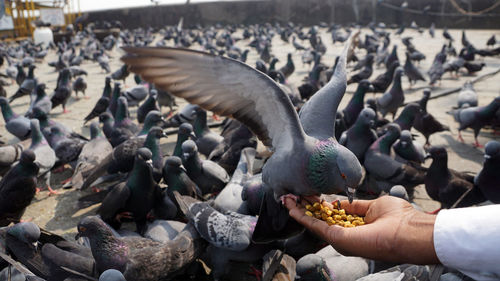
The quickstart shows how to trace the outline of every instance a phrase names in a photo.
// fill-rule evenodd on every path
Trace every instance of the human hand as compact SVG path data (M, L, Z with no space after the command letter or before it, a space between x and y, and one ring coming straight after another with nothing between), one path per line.
M305 215L304 204L313 202L304 202L301 206L288 197L285 202L286 206L289 210L290 216L330 244L343 255L361 256L366 258L400 263L427 264L439 263L433 244L433 230L436 216L427 214L416 210L406 200L390 196L383 196L375 200L356 200L350 205L347 200L341 201L341 208L345 209L346 213L364 216L365 225L349 228L334 225L330 226L324 221ZM323 201L323 205L333 208L331 204Z

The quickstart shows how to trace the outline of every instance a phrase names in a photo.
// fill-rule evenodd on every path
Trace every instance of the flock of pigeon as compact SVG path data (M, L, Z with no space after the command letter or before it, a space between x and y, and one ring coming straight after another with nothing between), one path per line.
M6 130L20 141L0 147L0 271L0 281L8 275L13 280L362 280L429 280L431 274L428 266L389 264L357 257L344 257L294 221L280 202L286 197L321 195L325 198L372 198L387 194L412 201L415 187L424 183L428 195L446 208L471 206L485 202L500 203L500 177L496 172L500 167L500 143L491 139L485 146L484 166L478 174L449 169L446 147L430 145L430 135L450 130L426 110L432 99L431 89L424 89L419 103L406 103L401 77L407 76L411 86L422 80L434 86L447 71L452 75L480 73L485 64L478 57L500 55L494 35L484 49L476 48L462 32L462 49L457 53L454 39L445 28L443 43L426 75L418 67L420 61L427 59L404 33L404 27L394 30L382 24L371 24L361 33L358 27L321 24L308 28L289 23L242 26L174 27L122 30L117 38L110 36L101 41L96 39L92 24L75 33L70 40L44 47L27 40L1 45L0 64L8 63L0 81L0 103ZM69 241L30 222L19 221L41 186L56 194L51 187L51 173L71 168L72 176L59 185L83 193L77 204L101 204L95 216L84 217L77 225L77 242ZM86 71L79 65L83 63L97 63L107 74L101 96L82 122L90 122L90 139L50 118L59 104L65 114L71 94L86 96ZM468 81L459 92L456 107L450 110L458 124L458 132L471 128L476 138L482 128L497 129L500 124L500 96L481 107L472 83ZM45 82L36 78L36 70L48 52L55 52L59 59L49 63L59 74L53 94L47 95ZM271 41L276 36L295 49L280 69ZM326 31L331 34L332 44L344 45L331 67L322 62L328 47L320 34ZM289 83L298 56L311 69L299 87ZM109 52L121 46L123 66L111 72ZM10 105L14 99L30 99L28 112L16 114ZM177 138L174 149L168 152L160 141L173 131ZM343 109L338 108L349 83L358 86ZM396 52L400 41L406 49L405 63L401 61ZM121 88L130 74L134 76L135 87ZM2 87L11 83L19 85L15 93L7 93ZM447 269L441 278L453 278L460 275L452 269ZM250 54L259 57L254 67L245 63ZM425 137L426 143L421 145L415 139L417 131ZM372 77L374 67L386 68L382 74ZM180 107L173 96L185 99L189 103ZM427 158L433 158L429 167L423 166ZM130 115L129 107L137 107L136 114ZM169 107L169 112L163 115L161 106ZM427 31L435 37L433 24ZM212 127L221 126L220 135ZM231 117L218 122L218 116ZM421 33L425 30L411 25Z

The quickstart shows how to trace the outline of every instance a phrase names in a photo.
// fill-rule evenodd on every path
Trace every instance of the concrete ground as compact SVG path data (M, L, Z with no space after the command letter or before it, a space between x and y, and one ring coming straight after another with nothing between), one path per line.
M53 175L52 186L61 193L56 196L48 196L48 192L43 191L38 194L25 212L23 219L32 221L49 230L67 237L75 237L77 222L84 216L95 214L98 204L81 209L76 199L91 192L89 191L62 190L60 182L71 175L71 171L66 171L62 174ZM468 130L463 133L466 144L457 141L457 125L446 111L456 104L457 93L448 96L429 101L428 109L438 120L450 126L451 131L431 136L431 144L447 146L449 154L449 167L457 170L477 172L481 169L483 159L483 149L478 149L472 146L473 138L472 132ZM106 75L97 64L85 61L81 66L89 73L85 79L88 84L87 95L91 98L76 100L72 95L67 108L72 112L62 115L62 107L52 110L51 118L66 125L75 131L89 136L88 126L83 126L83 119L92 109L102 92ZM408 28L402 36L414 36L413 42L417 49L425 54L427 58L418 67L425 73L429 68L435 55L444 43L441 30L436 30L436 38L431 38L427 31L422 34ZM288 80L297 87L310 69L301 63L301 52L295 52L293 46L282 41L278 35L273 38L272 53L279 58L278 69L286 62L287 53L292 52L296 70ZM57 75L46 63L58 59L52 50L42 63L37 64L35 72L38 81L48 85L47 93L51 93L55 87ZM474 86L479 96L479 105L485 105L499 94L498 82L500 76L498 75L478 83ZM343 44L339 43L332 45L330 35L323 28L320 33L328 51L321 61L329 66L333 65L335 56L342 50ZM500 38L500 30L471 30L466 32L470 41L478 48L485 48L487 39L493 34ZM462 72L459 79L451 78L449 74L445 74L440 86L432 88L432 94L460 86L466 81L475 78ZM403 85L407 101L416 101L420 99L423 89L428 86L426 82L419 82L410 90L407 78L403 77ZM439 203L429 199L424 189L421 185L416 192L416 203L422 206L424 210L430 211L439 207ZM500 58L479 58L478 59L485 62L486 66L478 75L490 72L500 67ZM15 113L24 114L29 104L29 97L23 97L13 102L12 106ZM11 144L19 141L6 131L3 118L0 122L1 140ZM122 53L119 49L109 53L112 57L110 65L113 71L121 66L120 57ZM392 44L398 44L398 55L403 64L405 59L404 50L400 36L391 35ZM489 130L482 130L479 140L483 145L489 140L497 138ZM455 40L455 47L458 51L461 46L460 41L461 30L449 30ZM356 83L349 86L340 108L346 105L356 87ZM254 66L258 55L252 48L247 63ZM166 152L171 152L176 136L167 138ZM8 96L13 95L17 88L17 84L6 87ZM247 48L249 40L242 40L236 44L243 49ZM375 68L372 78L386 70L382 68ZM129 76L126 87L134 86L133 79ZM357 50L360 56L364 56L364 50ZM417 141L424 142L424 137L418 137ZM130 112L135 117L135 107ZM367 31L362 30L361 39ZM178 104L182 106L184 101L179 100ZM305 40L302 45L309 46ZM0 70L4 71L5 64ZM349 76L355 72L350 71Z

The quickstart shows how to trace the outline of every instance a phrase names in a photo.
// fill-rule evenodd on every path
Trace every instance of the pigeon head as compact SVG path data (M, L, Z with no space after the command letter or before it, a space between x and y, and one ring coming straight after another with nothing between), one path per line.
M431 93L431 90L429 88L425 88L427 89L424 89L423 94L424 96L429 97L430 97Z
M195 140L197 139L194 133L193 132L193 126L189 123L182 123L179 127L178 135L186 138L190 137Z
M165 163L166 166L169 167L175 168L176 167L180 167L182 165L182 161L179 157L175 156L172 156L168 157Z
M489 141L485 146L485 154L484 156L486 160L494 158L497 158L500 154L500 142L492 140L493 141Z
M391 196L397 197L403 199L407 201L409 201L408 193L407 192L404 186L400 185L395 185L390 189L389 194Z
M428 157L432 158L434 161L440 159L448 160L447 159L447 152L445 148L441 146L434 146L430 148L428 153Z
M153 97L157 97L158 95L158 91L156 89L152 89L149 93L149 95Z
M106 78L105 76L105 83L107 84L111 83L111 77L107 76Z
M122 273L119 271L115 269L108 269L101 274L99 278L99 281L126 281L126 280Z
M365 79L363 80L361 80L358 85L358 90L356 91L363 90L365 92L373 92L374 90L373 86L372 85L369 80Z
M412 136L410 132L411 131L405 130L404 129L401 133L400 138L400 142L403 147L406 147L412 143Z
M37 95L37 96L41 96L45 94L46 86L46 84L45 83L41 83L36 86L36 91L35 91Z
M112 120L114 119L111 114L112 113L106 112L103 113L99 115L99 120L101 123L105 123L110 121L114 121Z
M400 115L397 119L401 120L402 121L408 121L411 123L413 123L413 121L417 113L421 112L421 109L419 104L415 103L411 103L407 105L406 105Z
M21 153L20 162L23 163L32 163L36 160L36 156L34 152L31 150L26 150Z
M168 137L166 133L163 132L162 128L158 127L159 126L154 126L149 130L148 135L149 137L150 135L152 136L156 139L163 138L163 137L167 138Z
M331 194L342 191L346 192L350 201L352 200L355 190L361 180L362 174L361 166L355 155L346 148L335 141L330 140L320 141L316 144L315 149L309 159L307 170L307 177L313 187L318 193Z
M182 144L181 149L182 147L183 156L186 160L196 155L198 151L198 149L195 142L191 140L187 140Z
M358 117L359 122L364 125L368 125L371 127L373 126L375 118L376 118L376 114L374 110L370 108L364 108L360 113Z
M161 123L164 123L165 121L161 115L161 113L160 112L156 110L149 111L145 118L144 124L147 125L153 125L151 126L157 125Z
M93 139L102 135L101 130L98 123L96 122L92 122L90 126L90 131L91 139Z
M316 280L332 280L330 275L330 271L324 259L320 256L316 254L309 254L299 259L296 265L296 269L297 277L299 277L299 280L311 281Z
M394 79L400 78L404 73L404 69L401 67L397 67L394 73Z
M8 100L4 97L0 97L0 106L3 107L4 107L4 106L9 104Z
M8 234L13 236L17 239L27 244L34 245L36 245L36 243L40 237L40 231L39 227L35 224L31 222L21 222L16 224L9 228L7 232Z
M146 163L152 164L152 153L148 148L142 147L144 148L139 148L136 153L136 160L140 160Z
M95 237L103 238L105 236L113 236L112 232L109 228L99 217L95 216L87 216L80 221L77 226L78 233L75 237L75 241L76 240L81 237L86 237L90 238Z

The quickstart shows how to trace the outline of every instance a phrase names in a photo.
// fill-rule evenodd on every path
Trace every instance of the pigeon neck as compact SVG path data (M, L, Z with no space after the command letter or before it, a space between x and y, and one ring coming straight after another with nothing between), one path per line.
M12 119L17 117L17 116L12 110L9 104L7 103L2 103L1 108L2 114L4 118L5 122L9 122Z
M493 101L482 109L483 110L479 110L478 114L481 119L489 119L493 117L500 106L500 103Z
M207 125L207 112L205 111L201 111L197 113L195 121L193 125L193 130L195 134L197 137L201 137L201 136L209 131L209 129Z
M127 181L127 185L132 191L139 190L145 190L149 189L153 186L152 181L153 179L152 174L152 170L150 166L142 160L135 159L133 169Z
M50 125L49 122L48 117L46 116L42 116L36 119L40 120L39 121L40 127L42 130Z
M314 189L322 193L327 191L331 184L330 183L329 175L324 171L329 171L330 163L331 159L335 159L338 153L332 141L328 140L318 142L314 151L310 157L308 163L306 172L307 178L312 185Z
M427 108L426 110L428 99L429 101L429 96L425 95L424 95L420 101L419 103L420 107L421 108L423 112L427 112Z
M364 99L367 89L359 85L346 108L350 108L354 106L363 108L364 103Z
M105 97L110 98L111 96L111 91L112 91L111 87L111 83L109 82L108 81L105 85L102 95L102 97Z
M200 172L202 169L202 163L200 158L199 157L197 151L193 156L189 157L186 161L185 165L186 169L193 171Z
M147 135L151 128L156 125L150 119L146 118L145 122L142 129L138 135Z
M394 122L394 123L398 124L401 128L405 128L411 125L413 122L415 118L415 114L407 111L408 112L403 111L400 115Z
M275 66L277 62L277 60L273 59L270 64L269 71L275 70Z
M121 240L113 236L112 232L108 229L101 227L96 235L89 236L92 254L96 261L96 265L99 272L101 272L107 269L111 268L119 270L123 272L126 267L129 250L128 246Z
M119 103L118 106L116 113L114 119L115 117L115 123L119 123L120 125L126 118L127 120L127 108L124 103Z
M102 132L98 126L91 126L90 129L91 136L91 140L99 138L101 138L103 137Z
M378 148L381 153L388 155L390 155L391 147L397 139L399 137L397 134L393 134L389 133L380 138L378 142Z
M34 67L31 67L29 70L27 78L30 79L34 79Z
M401 74L396 74L394 77L393 85L391 91L391 93L398 95L402 95L403 93L401 83Z
M188 139L188 135L182 134L178 134L177 141L173 152L173 156L182 157L182 143Z
M41 132L39 127L31 130L31 138L32 142L30 148L32 148L41 143L44 141L44 137Z
M152 153L152 157L155 168L156 166L161 165L160 163L162 159L162 155L160 149L159 143L159 139L154 136L155 135L149 134L148 134L144 143L144 147L148 148Z

